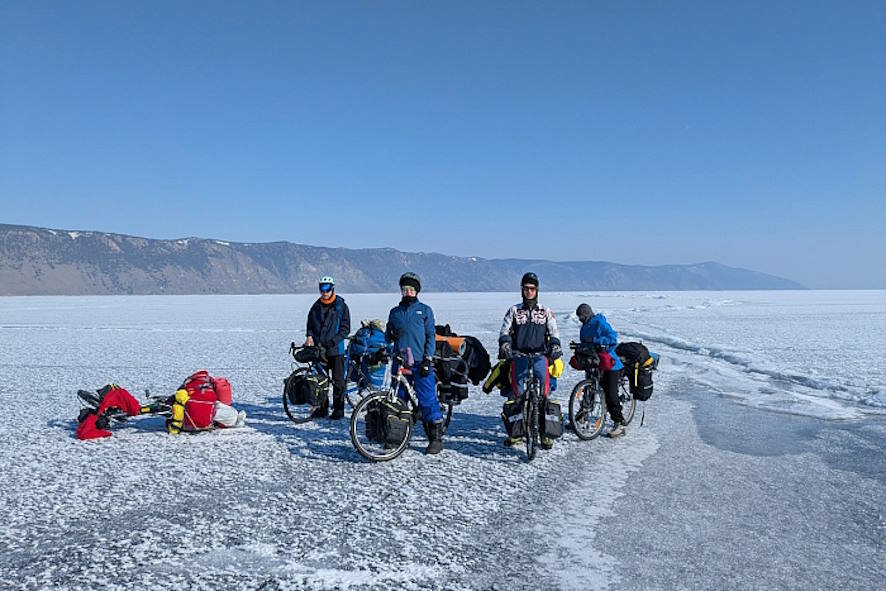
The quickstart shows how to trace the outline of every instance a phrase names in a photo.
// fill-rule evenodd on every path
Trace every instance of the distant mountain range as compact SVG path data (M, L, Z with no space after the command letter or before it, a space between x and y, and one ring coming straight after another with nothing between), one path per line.
M283 242L241 243L199 238L160 240L93 231L72 231L0 224L0 295L169 294L238 294L315 292L319 275L332 274L344 293L395 292L399 275L408 269L419 274L425 291L517 291L521 275L528 269L538 273L545 291L606 290L698 290L805 289L799 284L783 278L711 262L688 265L640 266L591 261L558 262L543 260L499 259L448 256L434 253L408 253L389 248L367 249L328 248Z

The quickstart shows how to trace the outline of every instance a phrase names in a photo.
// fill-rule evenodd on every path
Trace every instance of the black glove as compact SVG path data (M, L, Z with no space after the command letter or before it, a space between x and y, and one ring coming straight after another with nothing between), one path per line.
M427 377L430 375L431 367L431 362L429 358L424 358L420 365L419 372L422 377Z
M550 352L549 356L552 361L562 357L563 354L560 345L554 343L550 348Z
M328 351L334 350L336 348L336 344L334 340L331 339L323 343L323 347Z
M500 344L498 359L510 359L512 356L511 342L505 342Z

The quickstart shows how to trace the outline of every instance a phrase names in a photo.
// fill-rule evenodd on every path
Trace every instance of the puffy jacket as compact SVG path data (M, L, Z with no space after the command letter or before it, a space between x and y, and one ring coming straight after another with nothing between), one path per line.
M612 371L621 370L624 366L615 351L617 343L617 333L611 326L602 313L597 313L583 324L580 330L580 342L587 345L603 347L612 357L615 362Z
M500 331L499 344L510 343L513 350L525 353L546 353L552 360L562 356L559 333L553 311L536 302L530 309L521 303L508 309Z
M424 357L431 359L435 351L435 325L433 311L429 306L416 300L410 303L402 302L390 311L385 334L389 341L394 342L395 350L399 352L407 348L411 349L414 360L417 365Z
M319 298L312 306L308 314L307 322L306 335L311 337L316 345L320 345L327 349L327 356L340 356L345 354L344 341L350 333L350 320L349 309L343 298L337 295L331 304L323 304Z

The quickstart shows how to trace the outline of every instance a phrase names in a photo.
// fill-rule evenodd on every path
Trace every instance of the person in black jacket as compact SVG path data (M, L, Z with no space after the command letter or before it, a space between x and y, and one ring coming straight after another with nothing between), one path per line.
M331 378L333 389L333 410L330 418L334 420L341 419L344 415L345 371L345 347L344 340L348 337L350 330L350 316L348 307L343 298L335 293L335 283L332 276L323 276L319 282L320 296L308 312L305 345L317 345L324 354L321 357L321 362ZM323 404L314 411L312 418L326 417L329 413L328 397L324 397Z

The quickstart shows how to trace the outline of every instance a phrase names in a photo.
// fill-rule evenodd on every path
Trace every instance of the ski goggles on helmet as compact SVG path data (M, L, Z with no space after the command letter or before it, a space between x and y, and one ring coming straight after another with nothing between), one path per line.
M319 291L322 293L326 293L330 292L334 289L334 285L330 283L322 283L320 284L319 285Z

